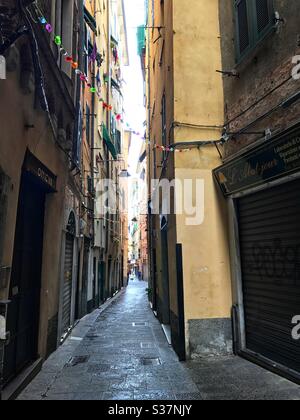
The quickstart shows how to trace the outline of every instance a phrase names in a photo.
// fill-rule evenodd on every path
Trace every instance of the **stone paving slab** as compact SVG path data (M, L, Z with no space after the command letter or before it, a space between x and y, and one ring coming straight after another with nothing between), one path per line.
M65 343L45 363L42 371L20 396L18 400L157 400L172 401L211 400L300 400L300 390L298 386L238 357L214 358L181 363L167 342L161 327L149 307L146 291L147 286L144 282L133 281L124 293L115 298L104 310L96 311L79 323ZM73 359L73 365L69 363L73 356L85 356L85 360Z

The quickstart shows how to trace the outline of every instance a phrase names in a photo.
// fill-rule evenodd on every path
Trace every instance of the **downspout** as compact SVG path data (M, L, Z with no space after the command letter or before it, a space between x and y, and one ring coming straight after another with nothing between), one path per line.
M111 4L110 0L107 0L107 90L106 101L110 106L110 90L111 86L110 63L110 58L111 60L110 49L111 36L110 27L110 10ZM106 235L106 249L107 263L109 260L109 253L111 241L110 240L111 225L110 220L110 213L107 218L108 218L106 226L107 226ZM111 297L110 294L110 285L111 271L109 268L110 264L108 263L107 266L107 291L106 295L107 298ZM110 179L110 153L107 148L108 152L107 156L108 158L106 164L106 175L107 179ZM109 134L110 132L110 125L109 112L106 111L106 124Z
M152 281L152 288L153 286L152 295L152 299L153 309L155 312L157 308L156 301L156 285L154 268L153 253L153 227L152 218L153 216L150 210L150 204L152 199L151 182L151 165L150 167L151 159L151 83L150 48L150 31L148 27L149 21L149 8L147 14L147 33L148 55L148 103L148 157L148 188L149 192L148 207L148 240L149 252L150 274L150 278Z
M74 138L73 142L74 146L73 154L77 153L78 143L78 139L80 135L79 131L80 127L80 121L81 99L81 83L78 77L77 81L76 92L76 117L74 133ZM82 68L83 62L84 40L84 5L83 0L79 0L79 20L80 24L79 35L79 47L78 60L79 68ZM80 161L79 166L80 168ZM79 158L80 160L80 155Z
M79 162L77 162L79 171L81 174L81 153L77 154L79 148L78 141L82 142L81 134L79 131L82 125L80 121L80 114L83 117L81 110L81 92L82 86L81 82L79 78L77 78L76 95L76 117L74 133L74 151L76 155L73 155L79 158ZM78 60L79 68L83 68L84 58L83 59L85 37L84 39L84 4L83 0L79 0L79 39ZM78 241L78 252L80 252L80 255L78 271L78 291L79 291L76 304L78 305L78 311L80 316L82 313L82 271L83 267L84 247L84 241ZM81 216L81 212L79 208L79 219ZM82 201L80 196L80 203ZM80 147L81 150L81 144Z
M93 198L96 198L95 197L94 193L96 189L95 186L95 175L94 171L95 157L95 120L97 116L95 112L95 94L92 94L92 126L91 153L91 172L92 182L93 194ZM92 239L92 246L94 249L95 241L95 208L95 200L93 200L93 206ZM93 86L95 85L96 75L96 66L94 61L93 70L93 74L92 78L93 82ZM94 3L94 13L95 11L95 1ZM96 36L95 34L95 40L94 40L96 43ZM96 281L96 279L93 280Z

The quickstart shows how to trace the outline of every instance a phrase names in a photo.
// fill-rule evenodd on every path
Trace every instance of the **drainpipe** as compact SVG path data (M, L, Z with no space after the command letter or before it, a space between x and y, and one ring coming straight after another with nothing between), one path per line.
M111 58L110 49L111 38L110 25L111 4L111 0L107 0L107 38L108 36L107 43L107 75L108 79L107 84L107 104L110 104L110 94L111 85L110 62ZM111 225L110 221L107 221L106 242L106 256L109 258L110 245L111 243L110 239ZM108 149L108 158L106 164L106 174L108 180L110 177L110 153ZM106 298L110 298L110 277L111 273L108 267L107 283L108 281L107 294ZM109 134L110 132L110 123L109 114L106 110L107 115L106 118L106 123ZM107 267L111 266L108 262ZM110 219L110 215L109 213L108 219Z
M81 82L78 77L77 81L76 92L76 117L74 135L74 149L73 154L77 153L78 142L80 125L80 121L81 99ZM79 47L78 60L79 68L82 68L83 62L84 40L84 5L83 0L79 0L79 23L80 21L79 30ZM79 166L80 168L80 161ZM80 160L80 155L79 158Z
M81 82L78 77L77 81L76 92L76 117L74 133L74 138L73 142L74 146L74 154L79 160L78 165L79 173L81 173L81 153L77 156L78 152L78 144L79 138L82 143L81 133L78 132L81 128L82 124L80 121L80 114L83 119L83 114L81 111L81 92L82 86ZM78 52L78 60L79 68L82 69L83 68L84 60L83 56L85 39L84 36L84 4L83 0L79 0L78 6L79 10L79 37L78 41L79 45ZM82 264L84 252L84 241L79 241L78 252L80 252L81 260L79 263L79 268L78 270L79 274L77 280L78 284L79 295L77 303L80 317L82 313ZM80 220L81 214L80 208L78 216ZM80 196L80 203L82 201Z
M151 165L150 167L151 159L151 105L151 81L150 50L150 31L148 27L149 10L147 13L147 33L148 55L148 109L148 133L149 137L148 142L148 180L149 198L148 205L150 210L150 205L152 197L151 184ZM153 231L152 214L148 209L148 238L149 255L150 273L150 277L153 289L152 298L153 309L156 310L156 288L154 267L153 254Z
M92 124L91 153L91 174L92 182L93 194L93 198L95 198L95 197L94 193L96 189L95 186L95 175L94 171L95 161L95 119L97 119L95 103L95 94L92 94ZM96 207L95 209L95 199L93 201L93 208L92 237L92 246L94 249L95 241L95 219L94 221ZM92 78L93 82L93 86L95 85L96 75L96 65L94 61L93 70L93 74ZM94 35L95 37L94 42L96 42L96 35ZM95 1L94 3L94 11L95 9ZM95 278L94 281L96 280Z

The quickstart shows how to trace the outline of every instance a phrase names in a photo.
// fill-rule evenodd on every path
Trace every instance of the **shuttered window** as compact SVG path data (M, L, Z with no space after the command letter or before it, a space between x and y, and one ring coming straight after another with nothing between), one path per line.
M237 61L241 61L249 52L253 50L264 37L275 28L273 0L234 0L236 27L236 39Z
M266 27L270 24L270 15L268 3L269 3L268 0L256 0L256 7L257 27L257 31L259 34L264 31Z
M247 0L241 0L237 6L237 14L238 32L239 50L240 54L244 53L244 52L250 45L250 40L249 27L248 23L249 19L247 7Z

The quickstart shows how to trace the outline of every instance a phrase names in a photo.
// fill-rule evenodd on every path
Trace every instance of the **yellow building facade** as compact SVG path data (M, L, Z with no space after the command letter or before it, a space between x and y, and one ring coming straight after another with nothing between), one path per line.
M121 214L120 202L122 198L119 193L128 161L128 151L130 139L124 132L124 117L122 87L123 81L123 68L129 63L124 4L123 0L112 1L106 0L98 3L95 12L95 18L97 26L96 42L100 63L95 74L95 78L98 94L98 98L95 108L96 120L94 128L93 167L96 194L94 228L95 235L94 252L97 262L97 277L100 290L100 300L104 301L127 284L127 220L126 215ZM116 188L117 194L117 207L114 212L107 211L103 208L101 194L104 180L110 180Z
M232 352L231 323L231 308L232 304L229 257L226 222L226 204L214 183L212 172L221 162L218 145L213 142L221 139L224 120L223 80L217 72L221 67L219 16L219 1L191 0L187 6L185 2L173 0L149 2L147 41L147 70L148 148L149 173L148 178L150 194L149 201L153 201L153 196L160 193L151 186L151 179L175 181L183 187L175 188L175 197L183 189L184 199L190 202L190 207L196 207L198 213L191 216L188 205L182 205L184 211L165 214L164 203L167 197L161 189L159 215L152 215L149 228L149 241L151 249L151 272L154 307L164 328L180 358L225 354ZM190 192L187 187L188 183L194 186Z

